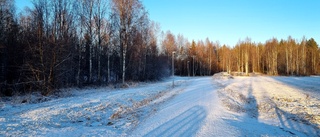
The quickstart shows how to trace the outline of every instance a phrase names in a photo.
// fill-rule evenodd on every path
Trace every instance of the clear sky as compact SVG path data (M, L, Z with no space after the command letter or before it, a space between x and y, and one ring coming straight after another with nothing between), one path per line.
M197 40L204 40L208 37L211 41L218 41L222 44L226 44L232 46L236 44L240 39L242 40L248 37L257 42L264 42L269 39L275 37L279 39L286 39L289 35L296 39L300 40L304 36L308 39L312 37L320 44L320 0L141 0L149 14L150 18L160 24L163 31L169 30L176 35L180 33L191 41L192 39ZM17 10L23 10L25 6L32 6L30 0L16 0L17 6Z
M218 41L222 44L226 44L232 46L236 44L240 39L243 40L247 37L251 38L254 42L264 42L269 39L275 37L279 39L286 39L290 35L294 38L300 40L304 36L308 39L312 37L320 44L320 0L142 0L152 20L159 22L163 31L169 30L176 35L180 33L190 40L204 40L208 37L212 41Z
M17 13L19 13L24 10L24 9L27 5L27 7L32 7L32 5L31 0L15 0L16 4Z

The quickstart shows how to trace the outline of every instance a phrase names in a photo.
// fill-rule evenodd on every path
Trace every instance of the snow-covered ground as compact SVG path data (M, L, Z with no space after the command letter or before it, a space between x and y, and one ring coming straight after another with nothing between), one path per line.
M37 104L31 103L18 104L14 101L0 100L0 136L153 136L274 136L320 136L320 102L319 97L320 77L267 77L263 76L253 77L236 77L216 75L212 77L174 77L161 82L151 83L140 83L133 87L125 89L113 89L108 87L104 88L80 90L70 90L71 94L67 97L55 99ZM176 86L172 87L173 79Z
M218 91L222 105L230 112L234 112L236 116L246 119L242 122L233 122L232 125L234 125L244 132L244 135L257 135L278 136L282 135L289 136L320 136L320 106L319 93L320 95L319 84L320 78L302 77L266 77L261 76L257 77L237 77L228 79L221 77L216 80L220 88Z
M34 104L30 103L20 104L15 99L21 100L25 97L14 97L14 99L9 102L8 101L0 100L0 136L91 136L93 135L112 136L124 134L130 129L138 124L140 120L155 112L158 105L174 96L186 84L187 78L176 77L174 80L175 88L172 88L172 78L161 82L153 83L141 83L126 89L113 89L109 87L94 89L68 91L68 97L64 98L54 99L50 101ZM38 99L29 99L33 101Z

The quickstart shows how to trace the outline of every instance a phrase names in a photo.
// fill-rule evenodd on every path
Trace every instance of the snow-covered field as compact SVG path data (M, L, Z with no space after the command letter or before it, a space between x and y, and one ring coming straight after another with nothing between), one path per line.
M237 77L229 79L219 77L216 81L220 88L218 91L222 105L230 112L234 112L237 119L231 123L246 135L252 135L283 136L281 135L290 136L320 136L320 102L319 98L320 92L320 77L266 77L260 76L258 77ZM238 120L238 116L243 120Z
M95 89L71 90L68 97L53 99L40 103L29 103L19 104L19 101L0 98L0 136L153 136L274 136L320 136L320 77L267 77L263 76L253 77L231 77L219 75L211 77L176 77L154 83L141 83L126 89L113 89L109 87ZM175 86L171 87L173 79ZM14 98L19 100L19 96Z

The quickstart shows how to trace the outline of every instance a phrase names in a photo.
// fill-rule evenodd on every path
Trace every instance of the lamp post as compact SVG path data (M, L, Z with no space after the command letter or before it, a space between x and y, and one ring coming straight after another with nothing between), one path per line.
M195 69L194 60L195 56L193 54L192 58L193 56L193 78L195 75L195 71L194 73Z
M174 75L174 57L175 51L173 51L172 54L172 78ZM174 77L172 83L172 88L174 88Z
M187 61L187 65L188 77L190 77L189 66L190 61Z
M174 76L174 54L177 52L173 51L172 54L172 76Z

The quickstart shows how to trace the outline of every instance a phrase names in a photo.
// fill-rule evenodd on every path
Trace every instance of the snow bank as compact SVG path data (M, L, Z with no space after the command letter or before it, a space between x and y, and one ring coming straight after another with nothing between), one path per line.
M221 72L219 73L215 73L213 76L213 78L218 79L233 79L233 76L229 74L226 72Z
M174 77L169 80L165 80L161 82L149 83L131 84L130 88L117 89L113 89L109 87L101 88L96 88L79 90L70 88L64 97L52 97L42 101L38 101L37 97L42 98L38 95L24 96L17 96L17 102L9 101L11 100L2 101L0 111L0 136L89 136L96 135L105 136L106 134L109 136L119 136L124 135L138 124L143 119L156 112L158 104L159 104L169 99L177 93L187 82L187 78L178 77ZM176 88L172 89L172 79L174 79ZM26 99L25 103L21 104L21 101Z
M311 87L310 82L308 86L301 84L301 81L308 80L308 77L295 79L293 78L288 78L284 79L280 77L236 77L233 79L215 80L220 87L218 91L222 103L226 109L232 112L244 114L252 118L260 119L259 120L279 126L285 130L290 131L293 135L297 135L296 131L301 132L308 136L320 136L320 100L317 98L306 93L305 91L315 93L319 93L316 89L320 87L315 81ZM280 81L284 81L287 80L292 84L297 82L296 86L291 86L291 85ZM316 81L320 81L320 77L319 79Z

